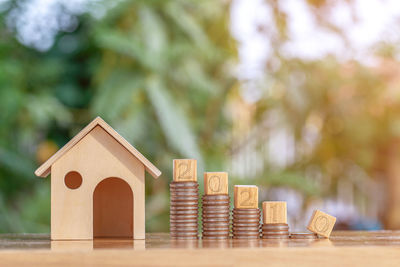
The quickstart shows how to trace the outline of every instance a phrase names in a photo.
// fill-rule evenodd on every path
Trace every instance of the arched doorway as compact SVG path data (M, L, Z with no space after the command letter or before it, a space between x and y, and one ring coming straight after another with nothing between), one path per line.
M93 238L100 237L133 238L133 193L129 184L120 178L111 177L113 178L107 178L101 181L95 188L93 196Z

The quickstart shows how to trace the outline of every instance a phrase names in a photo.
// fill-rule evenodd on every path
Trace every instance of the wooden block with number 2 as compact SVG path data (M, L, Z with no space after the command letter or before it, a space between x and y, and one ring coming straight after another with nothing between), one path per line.
M307 227L307 229L313 232L325 237L329 237L336 221L336 218L330 215L316 209L313 213L309 223Z
M235 185L234 190L234 207L238 209L247 209L258 208L258 187L253 185Z
M217 195L228 194L228 173L226 172L205 172L204 175L204 191L206 195Z
M173 181L178 182L197 181L197 160L193 159L174 159L173 164Z
M286 202L282 201L267 201L263 202L263 223L268 224L284 223L285 225L287 222L287 207Z

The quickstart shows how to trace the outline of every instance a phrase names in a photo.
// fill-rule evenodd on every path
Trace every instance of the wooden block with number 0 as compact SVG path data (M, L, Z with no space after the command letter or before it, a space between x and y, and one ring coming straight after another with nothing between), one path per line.
M263 202L263 223L268 224L284 223L285 225L287 222L287 206L286 202L282 201L267 201Z
M217 195L228 194L228 173L226 172L205 172L204 175L204 190L206 195Z
M329 238L330 235L333 229L336 219L335 217L318 210L315 210L313 213L309 223L307 227L307 229L322 236Z
M258 187L253 185L235 185L234 190L234 207L238 209L245 209L258 208Z
M197 160L193 159L174 159L173 164L173 181L178 182L197 181Z

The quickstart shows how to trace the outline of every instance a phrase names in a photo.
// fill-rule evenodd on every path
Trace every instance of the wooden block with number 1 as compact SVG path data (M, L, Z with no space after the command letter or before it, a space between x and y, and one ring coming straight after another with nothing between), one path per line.
M234 207L237 209L249 209L258 208L258 187L254 185L235 185L234 190Z
M224 195L228 194L228 173L226 172L205 172L204 175L204 187L205 195Z
M197 180L197 160L193 159L174 159L173 162L173 181L178 182L198 181Z
M268 224L274 224L281 223L286 224L287 222L287 207L286 202L282 201L264 201L262 207L263 205L263 223Z
M335 217L318 210L315 210L313 213L309 223L307 227L307 229L322 236L329 238L330 235L333 229L336 219Z

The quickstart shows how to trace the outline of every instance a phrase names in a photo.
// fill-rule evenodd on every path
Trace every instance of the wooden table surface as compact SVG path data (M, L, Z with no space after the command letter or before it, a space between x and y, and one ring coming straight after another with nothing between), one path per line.
M168 234L148 234L146 240L122 240L100 239L92 241L50 241L48 235L26 234L0 234L0 266L32 265L37 266L62 266L93 265L97 266L108 265L171 266L202 266L206 265L219 266L248 266L252 265L273 266L324 266L400 266L400 231L376 231L372 232L358 231L339 231L333 233L330 239L319 239L314 241L302 240L249 240L207 241L203 240L193 241L181 241L171 240Z

